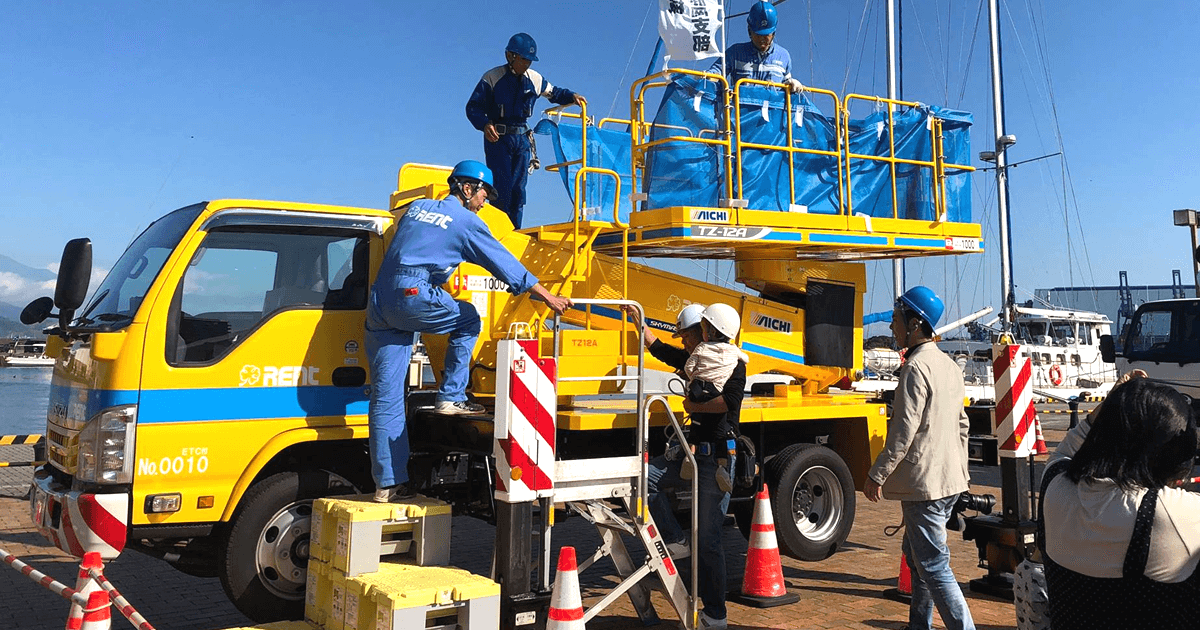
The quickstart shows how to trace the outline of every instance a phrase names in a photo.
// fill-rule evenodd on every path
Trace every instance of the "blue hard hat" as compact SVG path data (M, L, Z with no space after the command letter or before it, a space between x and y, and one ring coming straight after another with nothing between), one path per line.
M897 305L902 306L918 315L932 328L936 327L945 310L943 301L930 289L924 286L917 286L910 289L898 298Z
M773 5L765 0L760 0L751 7L748 14L747 21L749 27L752 32L757 35L766 35L775 33L778 21L777 11Z
M506 51L516 54L530 61L538 61L536 54L536 43L532 37L526 33L517 33L511 37L506 47Z
M454 168L446 181L453 185L457 179L467 179L481 182L485 187L488 193L489 200L495 201L497 197L497 193L493 183L493 176L491 170L484 164L474 160L465 160L458 163Z

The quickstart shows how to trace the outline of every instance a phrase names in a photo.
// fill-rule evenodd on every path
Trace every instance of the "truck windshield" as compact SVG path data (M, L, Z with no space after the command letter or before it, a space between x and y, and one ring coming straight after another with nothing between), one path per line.
M92 300L72 325L77 328L112 330L122 328L130 322L149 288L161 270L166 260L205 206L201 203L179 209L164 216L149 225L126 250L97 289Z

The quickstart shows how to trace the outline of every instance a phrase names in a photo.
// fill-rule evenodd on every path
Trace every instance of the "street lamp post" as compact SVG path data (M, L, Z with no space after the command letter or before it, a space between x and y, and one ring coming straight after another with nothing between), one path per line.
M1181 209L1173 211L1174 226L1186 226L1190 227L1193 274L1197 297L1200 297L1200 258L1198 250L1198 240L1197 229L1200 222L1198 219L1199 211L1192 209Z

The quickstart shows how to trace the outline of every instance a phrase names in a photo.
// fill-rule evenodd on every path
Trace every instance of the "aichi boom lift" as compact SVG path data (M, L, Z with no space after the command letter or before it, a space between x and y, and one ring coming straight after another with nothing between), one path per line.
M723 76L672 69L634 82L630 120L605 119L595 126L586 114L548 110L560 133L580 137L582 146L627 137L629 164L596 163L591 148L547 169L564 173L573 201L572 221L514 231L503 214L486 207L480 214L504 246L556 293L573 297L577 307L553 320L529 300L515 299L482 268L463 263L448 284L454 297L474 302L484 322L470 378L473 395L495 410L494 418L443 418L415 408L411 431L417 450L413 466L429 465L435 486L441 451L454 450L493 455L496 469L486 471L496 507L475 503L498 523L496 576L502 585L502 628L544 621L554 506L568 507L596 525L602 542L589 561L611 555L624 582L588 613L589 617L622 594L629 594L643 622L656 619L642 576L659 575L678 614L692 623L694 603L656 535L646 507L645 461L663 450L663 429L680 425L681 399L664 397L671 369L645 354L643 338L618 307L635 304L651 328L673 332L676 313L688 303L727 303L740 311L743 327L735 341L749 356L748 375L776 374L745 397L740 416L741 432L757 443L763 478L770 486L781 551L810 562L830 556L845 539L853 522L855 496L885 439L887 406L866 396L829 390L861 377L863 297L867 287L862 260L950 255L982 251L979 224L948 221L948 181L972 169L947 161L942 117L917 103L809 89L805 98L824 97L833 102L828 145L803 144L791 94L784 85L742 79L729 91ZM785 212L756 209L749 200L752 154L771 155L791 174L813 155L827 161L833 209L813 213L797 202L803 193L794 175L777 185L790 199ZM680 147L702 147L722 156L712 204L655 204L653 161ZM711 86L724 104L714 127L663 135L663 124L645 119L646 93L683 78ZM748 138L743 92L755 87L779 91L786 134L776 144ZM734 260L737 280L757 294L720 286L633 262L632 257ZM446 168L406 164L389 207L397 212L413 199L444 195ZM857 102L876 107L877 152L864 151L848 111ZM902 115L915 122L926 153L902 155L898 150ZM529 417L513 411L515 390L540 402L537 428L513 429ZM730 508L745 532L749 530L752 488L737 489ZM886 183L886 190L855 206L864 172ZM624 532L652 551L644 563L634 560L620 539ZM535 390L517 387L517 372L546 375L553 371ZM445 340L426 338L435 373L440 370ZM520 432L539 437L529 448L512 448ZM631 186L629 219L622 219L622 186ZM695 492L683 491L678 504L684 511ZM537 555L537 583L529 581L533 555ZM768 119L768 105L756 103L753 111ZM907 207L925 201L925 216ZM540 531L536 554L531 532Z

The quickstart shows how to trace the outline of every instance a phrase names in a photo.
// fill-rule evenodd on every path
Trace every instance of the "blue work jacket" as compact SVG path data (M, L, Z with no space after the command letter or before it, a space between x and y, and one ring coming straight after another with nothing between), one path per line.
M749 41L730 45L725 52L726 74L729 81L729 88L733 89L739 79L747 78L781 83L791 78L791 60L789 52L783 47L773 42L765 53L761 52ZM720 60L717 60L709 71L720 74Z
M488 123L523 124L533 113L534 103L539 96L545 96L552 104L563 105L574 102L575 93L567 89L554 86L534 70L529 69L522 75L513 74L506 63L490 70L479 80L466 105L466 115L473 126L482 131Z
M400 267L416 267L426 269L430 274L430 285L444 284L460 263L466 261L483 267L508 285L511 293L522 294L539 282L491 233L486 223L474 213L466 209L457 198L450 197L443 200L418 200L413 202L398 222L395 234L378 273L377 282L386 282L395 277Z

